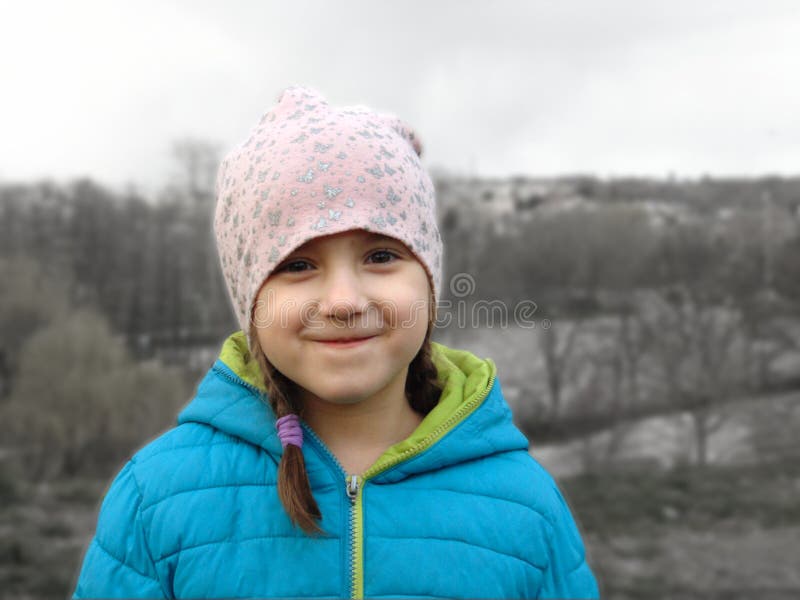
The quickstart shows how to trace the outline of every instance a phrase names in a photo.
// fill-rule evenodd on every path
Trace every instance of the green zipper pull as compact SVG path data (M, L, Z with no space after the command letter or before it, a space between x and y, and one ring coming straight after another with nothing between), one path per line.
M351 505L355 503L357 495L359 482L357 475L352 475L347 482L347 487L346 489L347 495L351 502Z

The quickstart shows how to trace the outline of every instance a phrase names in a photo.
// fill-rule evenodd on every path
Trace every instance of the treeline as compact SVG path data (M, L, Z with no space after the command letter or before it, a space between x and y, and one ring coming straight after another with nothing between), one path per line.
M579 195L601 203L660 201L691 206L698 214L713 215L723 208L739 210L761 205L766 195L777 205L793 213L800 205L800 178L770 175L759 177L720 177L704 176L693 179L671 177L659 178L631 177L603 178L588 175L558 178L561 182L572 187ZM525 178L517 178L518 183L524 182Z
M46 182L33 185L0 187L0 256L7 258L19 256L35 260L49 277L63 282L69 300L73 305L94 307L108 317L113 329L135 345L147 344L150 337L177 339L199 332L217 334L233 325L212 240L210 198L189 199L185 194L172 194L155 203L134 193L118 195L91 181L83 180L67 186L59 186Z
M496 210L495 205L502 203L494 187L468 181L439 182L439 196L444 208L441 218L446 244L447 274L470 273L477 279L474 297L514 301L534 296L559 311L575 302L575 309L597 310L604 297L624 297L631 289L648 289L687 284L712 298L742 301L768 289L790 304L798 302L800 291L800 179L699 180L682 182L641 179L604 180L578 177L544 181L534 193L522 178L504 192L513 199L514 210Z

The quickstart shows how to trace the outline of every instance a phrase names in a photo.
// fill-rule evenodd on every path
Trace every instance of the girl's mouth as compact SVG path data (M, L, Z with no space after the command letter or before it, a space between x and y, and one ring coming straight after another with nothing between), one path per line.
M371 337L360 338L356 338L333 340L318 340L322 343L328 346L338 348L347 348L357 346L362 344L376 336L369 336Z

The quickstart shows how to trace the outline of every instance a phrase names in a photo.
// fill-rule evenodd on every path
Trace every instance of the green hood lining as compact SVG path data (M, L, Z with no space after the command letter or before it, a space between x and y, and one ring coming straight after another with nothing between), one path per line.
M474 403L473 411L480 404L476 401L481 395L485 398L496 374L496 364L490 359L481 359L469 351L454 349L436 342L432 342L432 359L438 371L438 380L444 386L439 402L408 438L390 447L376 462L384 462L387 458L401 454L418 445L441 425L463 405ZM230 335L224 342L219 358L224 363L244 381L265 393L266 390L258 363L252 359L244 332L240 330ZM469 410L464 417L473 410ZM443 436L446 430L441 432Z

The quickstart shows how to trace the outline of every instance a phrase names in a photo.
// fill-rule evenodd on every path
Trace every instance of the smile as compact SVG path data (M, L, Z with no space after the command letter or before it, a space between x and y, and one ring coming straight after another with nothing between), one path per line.
M330 347L339 348L348 348L357 346L361 345L374 338L376 336L369 336L371 337L359 338L332 340L328 341L324 340L319 340L319 342Z

